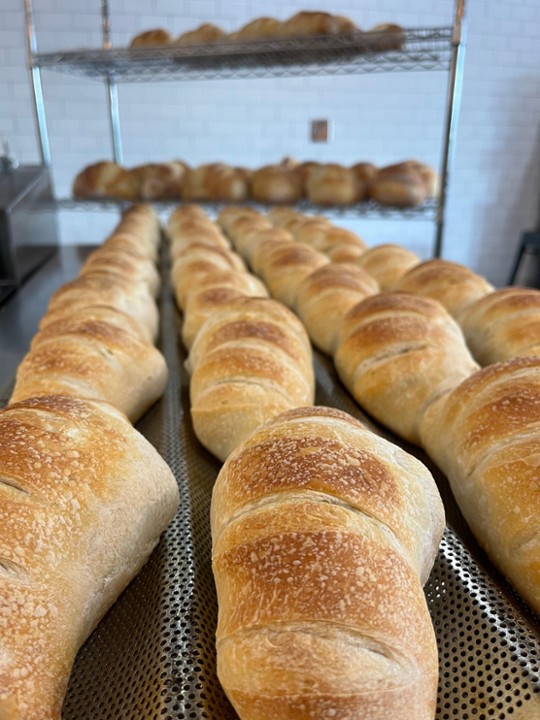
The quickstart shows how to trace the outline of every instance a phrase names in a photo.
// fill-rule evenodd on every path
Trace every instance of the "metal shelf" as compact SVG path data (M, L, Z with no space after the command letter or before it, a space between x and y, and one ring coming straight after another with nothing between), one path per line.
M411 219L432 221L437 217L438 202L434 199L415 207L403 208L387 207L372 201L365 201L352 206L339 207L315 205L307 201L301 201L294 204L294 208L303 213L319 213L332 217L346 217L350 219L356 217L371 219ZM84 199L62 198L52 202L56 208L66 210L89 211L120 211L132 205L134 201L126 201L111 199ZM252 207L261 212L267 212L277 206L247 200L233 203L213 202L198 202L211 216L215 216L220 210L228 205L239 205ZM160 214L171 212L182 203L178 201L151 201L151 203Z
M395 39L393 35L382 32L360 32L326 36L249 41L229 41L205 45L184 47L171 45L152 48L93 49L35 54L35 66L93 78L112 78L120 82L134 82L164 80L184 80L342 74L369 72L448 70L451 64L453 27L403 29L402 46L397 50L388 47Z

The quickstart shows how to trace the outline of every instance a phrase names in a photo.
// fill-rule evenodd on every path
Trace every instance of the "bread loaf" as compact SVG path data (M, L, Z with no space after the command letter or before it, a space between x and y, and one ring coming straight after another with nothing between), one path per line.
M507 287L485 295L466 307L457 318L471 351L481 365L487 365L516 357L531 356L540 357L540 291L531 288Z
M405 439L418 444L420 440L419 431L423 415L430 404L458 385L478 368L468 350L458 325L439 303L431 299L400 293L384 293L370 297L354 306L344 318L335 359L336 368L343 382L360 405L375 418Z
M268 287L272 296L291 308L295 308L299 286L303 279L316 269L325 265L329 262L328 258L324 255L306 245L294 242L277 242L270 246L268 251L262 254L261 250L255 255L253 266L255 270L262 278ZM278 229L273 232L280 232Z
M172 278L176 299L180 309L184 308L188 295L192 288L196 287L200 276L210 271L221 270L245 270L245 265L237 254L223 248L202 243L195 243L182 249L176 257L172 269Z
M12 405L0 413L0 515L1 519L0 596L2 639L0 670L0 717L4 720L59 720L68 679L77 651L118 596L143 566L178 507L178 486L169 468L150 444L111 405L51 395Z
M167 380L167 366L161 353L145 339L106 319L80 319L76 312L70 317L66 317L50 323L34 337L30 350L18 367L15 385L10 402L14 403L28 398L52 394L107 401L126 414L133 424L162 396Z
M284 230L273 228L269 225L265 227L256 222L254 225L250 224L245 224L243 228L235 233L235 248L246 260L255 273L261 274L267 260L267 256L275 250L278 245L289 244L293 242L292 236Z
M383 244L368 249L357 258L355 262L373 277L378 283L382 291L389 291L394 290L402 276L411 268L419 263L420 259L417 255L403 247L392 244Z
M335 164L326 164L313 169L309 172L306 182L305 192L307 199L316 204L323 205L335 205L342 206L351 205L359 201L361 197L361 190L355 174L351 169Z
M204 23L194 30L183 33L175 40L173 44L178 46L201 45L218 42L221 40L225 39L226 33L220 28L210 23Z
M72 189L75 198L100 198L107 197L125 200L135 200L139 198L139 179L128 170L113 162L103 161L85 167L76 177Z
M301 198L303 193L301 181L297 174L293 171L280 165L269 165L256 170L251 177L250 189L251 195L256 201L267 203L292 203L296 202Z
M273 419L233 452L217 477L212 499L213 568L218 597L217 668L219 678L240 719L258 720L325 718L369 718L373 720L432 720L435 712L438 662L435 638L422 588L430 571L444 527L444 512L435 484L427 469L413 457L374 434L351 417L333 408L299 408Z
M46 317L50 321L72 316L77 311L90 305L107 305L126 313L135 320L148 341L153 342L157 336L159 318L156 304L152 296L143 283L134 283L116 278L112 279L105 273L87 273L65 284L54 293L48 305Z
M384 23L373 27L368 33L375 33L374 41L375 49L378 51L401 50L405 43L406 37L402 27L396 24Z
M229 34L229 39L240 41L254 40L278 37L281 33L281 21L270 17L261 17L251 21L242 27L237 31Z
M167 163L154 163L137 166L130 171L139 177L139 196L144 200L170 200L179 199L182 195L183 182L188 169L184 163L178 162L171 162Z
M172 42L172 38L169 32L164 29L159 28L142 32L134 37L131 41L129 47L133 48L144 47L149 47L162 45L166 45Z
M536 612L540 614L540 494L538 484L540 473L540 358L518 358L490 366L476 373L458 387L446 398L433 405L426 416L421 430L422 442L426 450L447 476L460 509L481 545Z
M466 267L460 264L441 259L434 259L417 264L405 273L397 283L394 289L401 292L408 292L433 298L442 304L455 319L473 301L493 291L493 287L489 282Z
M158 294L160 283L160 277L155 265L149 260L134 256L127 252L106 248L97 248L85 261L80 271L80 276L96 272L108 274L136 283L144 283L154 298Z
M240 202L247 198L248 187L246 176L243 170L220 163L209 163L187 171L183 183L183 197L188 200L205 201L223 201Z
M370 185L369 192L370 197L381 204L398 207L410 207L422 204L429 196L429 190L425 181L418 168L407 162L381 168Z
M153 248L154 252L154 259L157 255L157 251L161 242L161 229L159 219L150 204L139 203L131 206L123 213L120 221L115 230L115 233L131 235L142 245L148 248Z
M190 349L201 327L219 308L223 303L237 297L268 297L268 292L264 284L253 275L246 272L233 270L227 271L222 270L206 273L198 278L197 284L188 296L184 307L184 321L182 327L182 340L187 349Z
M285 36L303 36L327 34L336 34L346 32L352 32L358 30L357 26L348 18L324 12L310 11L300 11L281 24L281 34Z
M299 285L296 307L299 316L304 324L313 343L326 354L333 355L337 349L338 339L343 318L352 307L365 298L378 292L379 288L375 280L363 270L355 265L332 263L323 266L308 275Z
M284 410L301 405L313 404L314 395L314 381L309 340L299 320L281 304L273 300L262 298L242 297L223 303L204 324L195 339L188 360L188 368L192 374L190 383L191 413L195 433L203 445L222 461L264 421Z

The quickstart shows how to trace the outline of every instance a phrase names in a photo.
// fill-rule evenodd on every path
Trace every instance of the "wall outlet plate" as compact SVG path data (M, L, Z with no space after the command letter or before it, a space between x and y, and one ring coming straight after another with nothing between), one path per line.
M318 119L316 120L312 120L310 124L311 140L313 142L325 143L330 142L331 138L331 130L330 121L327 119Z

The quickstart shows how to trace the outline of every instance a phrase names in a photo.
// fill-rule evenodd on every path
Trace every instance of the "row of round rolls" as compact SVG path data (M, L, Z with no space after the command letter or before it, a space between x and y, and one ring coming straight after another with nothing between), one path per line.
M340 377L353 396L370 415L408 441L421 445L448 476L457 502L482 546L534 610L540 610L540 566L538 562L540 542L540 498L534 483L540 469L537 450L540 434L540 292L534 289L508 288L496 290L484 279L463 266L443 260L421 261L395 247L384 246L359 253L353 266L370 270L374 277L386 278L385 292L367 288L365 298L355 303L348 293L353 284L349 264L327 264L307 275L300 271L297 276L299 290L293 307L301 316L314 343L333 356ZM304 221L297 213L285 209L271 211L267 217L281 230L298 237ZM235 221L230 208L223 226L232 234L245 231L245 216ZM470 351L458 322L462 326L469 344L480 363L496 363L482 371ZM342 313L335 308L342 298L346 298Z
M106 242L88 256L79 276L55 292L28 351L18 368L14 390L7 408L0 412L0 476L8 481L0 483L0 514L3 526L0 595L2 607L2 656L0 711L1 718L59 718L76 652L147 560L180 503L178 485L169 467L154 448L132 425L162 393L168 375L165 360L151 342L157 331L157 310L154 298L160 285L154 261L159 240L159 222L150 206L129 209ZM32 623L20 608L34 608Z
M52 296L29 351L18 368L11 402L18 402L26 398L46 394L59 394L107 401L126 414L135 423L162 394L167 380L167 368L164 358L153 344L157 336L159 316L155 298L159 289L160 281L155 262L160 235L159 222L151 206L133 206L126 212L109 238L86 259L77 278L59 288Z
M316 532L338 531L341 543L363 543L368 529L348 519L358 511L371 522L381 520L371 503L384 507L368 492L365 477L377 470L377 477L388 477L381 465L395 468L395 481L413 497L412 514L425 502L433 508L415 528L427 532L422 541L401 517L397 534L408 550L399 556L403 560L414 547L414 576L397 591L414 620L410 637L411 647L423 649L415 656L406 650L407 663L416 666L415 681L405 680L400 697L400 716L433 719L437 673L436 650L431 623L425 611L421 588L429 575L444 525L444 514L436 486L428 471L404 452L372 434L361 423L333 408L296 409L267 422L229 456L215 484L212 506L213 564L219 607L217 636L218 676L240 718L249 718L255 706L258 717L270 720L285 707L290 716L307 708L315 716L342 713L346 701L348 711L384 718L387 712L398 712L392 684L367 693L373 677L357 673L355 663L366 660L362 643L352 655L346 629L336 635L333 616L325 610L325 590L337 591L330 578L353 578L336 546L316 545L316 563L282 545L289 536L301 545ZM312 340L325 349L336 342L335 332L344 313L359 301L378 292L377 282L358 266L330 261L321 251L293 237L290 213L277 211L272 220L283 220L279 228L253 209L228 207L219 214L218 223L253 270L265 281L273 296L285 302L299 314ZM374 562L371 580L358 586L340 580L339 597L353 595L361 606L374 592L370 583L386 583L380 560ZM321 620L327 629L314 648L309 639ZM294 624L288 621L293 601L306 607L306 628L303 615L293 612ZM282 679L278 669L292 664L296 670ZM280 593L276 578L285 574L289 579ZM387 635L388 647L396 648L397 635ZM272 563L265 562L267 544L272 547ZM241 607L241 621L234 621L234 608ZM342 647L337 673L335 667L337 646ZM354 628L357 617L353 612L346 625ZM390 668L380 666L377 672L386 677ZM272 637L276 623L280 628L280 639ZM389 515L387 525L397 530ZM325 558L335 569L329 573ZM290 655L293 641L295 662Z
M292 204L304 198L319 206L351 206L370 199L382 205L403 208L417 206L437 195L437 175L429 166L413 159L378 169L370 163L362 162L349 167L335 163L299 162L287 157L281 163L254 169L230 166L224 163L208 163L192 168L180 161L147 164L128 169L109 161L101 161L86 167L76 177L73 186L73 195L77 198L109 198L123 200L169 200L180 199L199 202L242 202L249 200L275 205Z
M269 298L266 288L256 277L247 272L245 264L218 228L199 207L187 205L177 209L170 217L167 230L172 260L172 282L178 306L183 314L182 339L189 351L186 366L190 374L190 392L191 414L194 430L201 443L222 461L260 425L270 418L288 409L314 404L314 379L310 343L302 324L283 304Z
M362 34L365 40L369 40L369 48L371 52L377 51L398 50L403 47L405 40L404 31L399 25L390 23L376 25L368 32L362 32L358 26L347 17L319 11L301 11L286 20L280 20L270 17L260 17L250 21L237 30L228 33L213 23L204 23L192 30L187 31L175 38L168 30L161 28L152 29L138 34L131 41L129 47L134 48L144 47L205 45L214 43L231 41L240 42L302 37L325 36L343 34Z

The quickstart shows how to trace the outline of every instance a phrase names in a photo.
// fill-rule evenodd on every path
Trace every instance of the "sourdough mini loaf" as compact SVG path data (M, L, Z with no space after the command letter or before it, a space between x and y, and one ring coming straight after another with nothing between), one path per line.
M380 291L375 280L359 267L349 264L332 263L323 266L310 274L300 283L296 303L296 309L307 330L311 340L319 349L329 355L333 355L337 348L342 322L347 312L356 304L367 297Z
M373 720L434 720L438 669L436 642L422 587L429 574L444 527L443 507L432 476L419 461L371 432L352 417L329 407L295 409L270 421L233 452L218 475L212 498L213 567L218 597L217 668L220 681L241 720L306 720L310 718L369 718Z
M335 365L343 382L360 405L378 420L405 439L420 444L419 431L423 416L430 404L455 387L477 370L478 366L470 355L458 325L440 304L428 298L401 293L382 293L368 298L354 306L344 318L338 347L335 357Z
M515 359L492 365L475 373L450 394L433 405L425 416L421 431L422 443L427 452L447 476L454 495L466 520L483 548L535 611L540 614L540 494L538 482L540 475L540 357Z
M162 396L167 380L167 366L161 353L146 339L105 318L99 319L80 318L77 313L47 324L34 338L30 350L18 367L15 385L10 402L17 402L31 397L54 394L107 401L126 414L133 424Z
M222 461L263 422L286 409L314 403L314 380L310 343L302 324L286 307L276 301L264 298L242 297L223 303L204 324L196 337L189 355L191 414L195 432L201 443Z
M15 404L0 412L0 546L0 625L2 629L0 673L0 717L5 720L60 720L62 704L75 655L105 613L143 566L179 505L178 486L169 468L151 445L109 403L91 402L63 396L47 396Z
M473 354L481 365L487 365L516 357L540 357L540 291L531 288L509 287L500 289L484 296L467 306L457 319Z
M397 283L394 289L401 292L409 292L420 295L430 297L440 302L453 317L457 318L460 314L469 304L493 291L493 286L484 278L478 275L465 266L442 259L433 259L417 264L405 273Z
M412 252L401 246L392 244L382 244L368 249L358 257L355 261L358 265L371 275L378 283L382 291L391 291L395 289L401 278L408 270L416 265L420 262L420 258Z

